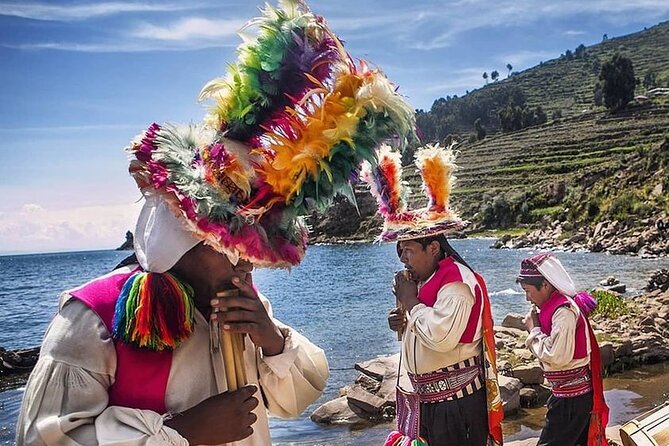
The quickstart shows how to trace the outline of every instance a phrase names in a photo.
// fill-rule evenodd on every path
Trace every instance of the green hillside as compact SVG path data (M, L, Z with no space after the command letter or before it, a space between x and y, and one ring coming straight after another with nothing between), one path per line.
M617 52L632 60L638 84L636 94L644 94L646 90L644 83L657 87L669 87L669 21L645 30L626 36L609 39L599 44L570 50L572 54L568 57L564 55L499 81L493 82L462 97L436 99L430 111L418 111L418 123L427 141L440 141L449 135L457 135L462 139L474 132L474 122L478 117L489 134L500 130L498 111L509 103L509 97L522 100L530 107L541 106L550 120L557 113L566 118L577 116L598 109L594 104L594 92L602 64ZM520 94L521 98L514 97Z

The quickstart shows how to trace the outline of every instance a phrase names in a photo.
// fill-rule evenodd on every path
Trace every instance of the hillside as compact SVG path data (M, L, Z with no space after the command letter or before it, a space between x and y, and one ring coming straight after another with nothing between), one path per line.
M489 134L497 132L500 128L498 113L512 98L514 102L524 101L530 107L541 106L549 119L556 113L568 118L596 109L594 105L594 92L602 64L616 53L632 59L637 80L637 95L646 92L644 81L655 87L669 87L669 22L665 22L640 32L621 37L611 38L601 43L577 50L573 49L570 56L561 56L519 73L513 73L511 77L496 82L492 82L459 98L437 98L429 111L419 111L417 117L419 125L427 141L440 141L450 134L464 136L474 132L474 122L478 117Z
M586 70L586 59L551 61L469 94L460 100L472 100L487 90L520 87L529 104L540 105L548 111L561 109L562 117L540 125L509 133L498 132L478 141L470 137L456 147L459 151L457 181L452 202L464 218L473 222L472 229L532 228L562 220L581 226L594 226L597 222L623 220L626 228L641 227L667 218L669 208L669 96L658 95L616 113L592 105L592 92L596 77ZM633 60L637 77L652 68L658 81L669 81L669 22L635 34L607 41L586 49L587 58L604 58L622 49ZM378 233L381 222L371 197L361 186L357 193L359 213L343 200L334 205L326 218L315 217L312 221L316 241L339 241L343 239L368 239ZM419 190L420 181L414 170L408 169L406 179L413 190Z

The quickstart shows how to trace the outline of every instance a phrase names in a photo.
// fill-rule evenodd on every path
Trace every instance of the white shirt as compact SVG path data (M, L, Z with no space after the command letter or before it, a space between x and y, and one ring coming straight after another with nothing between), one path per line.
M432 307L421 303L414 306L409 313L407 330L403 338L403 362L406 370L414 374L422 374L435 371L481 354L482 350L482 334L480 329L476 334L472 343L463 343L459 342L467 326L470 314L474 306L475 300L472 288L475 285L462 282L452 282L441 287L438 292L436 301Z
M588 365L590 361L590 339L586 332L587 351L588 355L580 359L573 359L575 344L575 339L577 320L579 316L579 311L573 303L568 306L562 306L557 308L552 316L552 325L550 335L544 334L539 327L534 327L530 332L526 340L526 345L539 360L546 371L558 371L569 370Z
M65 293L61 298L61 308L47 330L38 361L28 381L17 425L17 446L121 445L128 446L188 445L187 441L174 430L164 425L162 416L156 412L108 405L108 389L114 381L116 366L116 355L111 337L104 324L94 312L82 302ZM278 355L265 358L246 336L245 360L249 383L262 387L269 406L265 409L260 391L255 394L260 403L254 411L258 418L253 425L254 435L232 444L236 446L267 446L271 444L267 413L281 417L295 417L320 396L329 375L329 369L324 352L294 330L275 320L285 337L284 351ZM172 412L184 411L205 399L226 390L225 373L221 348L217 353L210 350L209 324L202 314L196 311L194 331L174 352L165 396L166 408ZM261 295L271 317L271 304Z

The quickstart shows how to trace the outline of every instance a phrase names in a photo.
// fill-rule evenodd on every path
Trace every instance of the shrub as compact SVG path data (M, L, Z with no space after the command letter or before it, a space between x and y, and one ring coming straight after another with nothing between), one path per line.
M597 308L593 311L592 315L600 315L607 319L615 319L622 315L629 313L630 309L628 304L623 297L617 294L603 290L593 290L591 293L598 303Z

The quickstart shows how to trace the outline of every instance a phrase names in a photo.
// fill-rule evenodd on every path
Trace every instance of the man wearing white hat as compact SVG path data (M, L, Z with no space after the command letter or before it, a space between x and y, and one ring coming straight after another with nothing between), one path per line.
M542 365L546 379L552 384L545 424L539 440L538 446L604 446L608 444L605 437L605 430L608 418L608 409L603 397L601 363L597 341L586 316L596 307L595 299L586 292L577 292L576 286L558 258L548 252L523 259L517 281L525 292L528 300L534 305L525 319L529 333L526 344ZM539 307L539 314L533 309Z

